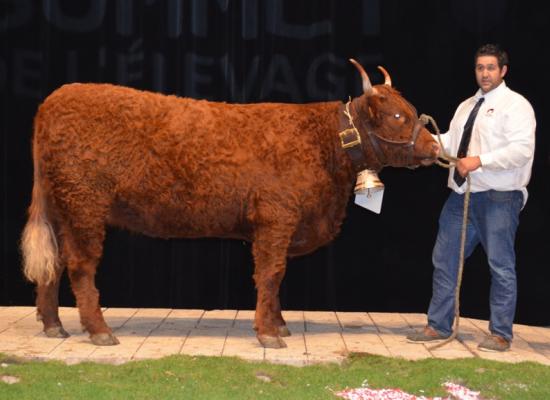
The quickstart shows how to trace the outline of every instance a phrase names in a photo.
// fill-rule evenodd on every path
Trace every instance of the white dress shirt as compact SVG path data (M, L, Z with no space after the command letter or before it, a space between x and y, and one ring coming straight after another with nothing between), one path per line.
M526 187L530 179L532 166L534 157L536 121L533 109L528 101L524 97L508 88L504 81L498 87L483 95L480 88L474 96L463 101L458 107L450 124L449 131L441 137L444 149L450 156L456 156L466 120L477 101L483 96L485 100L479 110L473 126L472 135L468 151L468 156L479 156L481 161L481 167L474 171L470 172L471 186L471 192L480 192L490 190L504 191L519 190L523 192L524 205L527 200L527 191ZM467 187L466 183L459 187L453 180L454 167L449 170L448 187L458 193L464 193Z

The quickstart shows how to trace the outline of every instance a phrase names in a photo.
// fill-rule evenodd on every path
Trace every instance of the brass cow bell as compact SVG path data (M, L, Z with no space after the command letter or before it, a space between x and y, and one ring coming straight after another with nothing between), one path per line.
M374 193L380 190L384 190L384 184L380 180L377 174L374 170L367 169L360 171L357 175L356 186L355 184L354 193L357 195L365 195L369 196Z
M367 209L378 214L381 212L381 209L384 191L384 186L378 177L377 173L373 170L366 169L361 171L357 175L357 179L354 191L355 193L355 204Z

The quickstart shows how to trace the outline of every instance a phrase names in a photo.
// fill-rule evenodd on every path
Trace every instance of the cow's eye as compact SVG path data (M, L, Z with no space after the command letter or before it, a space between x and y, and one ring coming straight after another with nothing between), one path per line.
M396 119L400 119L401 115L399 113L395 113L397 114L394 114L394 116Z

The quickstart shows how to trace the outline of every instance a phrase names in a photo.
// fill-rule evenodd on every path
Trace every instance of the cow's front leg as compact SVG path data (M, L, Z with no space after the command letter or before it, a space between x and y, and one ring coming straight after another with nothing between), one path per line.
M278 333L280 337L286 337L291 336L291 333L286 324L286 322L282 316L281 308L280 303L279 296L277 296L277 307L274 312L275 312L276 317L276 324L278 327ZM258 332L258 328L256 322L254 324L254 330Z
M277 297L276 310L275 310L277 322L279 336L283 337L287 337L292 335L286 324L286 322L282 316L281 308L280 303L279 294L278 292Z
M279 228L267 227L257 230L253 245L253 253L255 264L254 278L257 291L257 300L255 320L255 325L258 340L264 347L271 348L287 347L281 336L289 334L281 315L279 299L279 289L286 270L286 260L288 247L293 230Z

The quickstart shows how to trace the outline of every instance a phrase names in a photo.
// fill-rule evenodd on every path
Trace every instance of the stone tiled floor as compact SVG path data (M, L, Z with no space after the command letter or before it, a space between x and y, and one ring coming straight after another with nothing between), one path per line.
M550 366L550 328L514 325L515 338L511 351L504 353L489 353L477 351L477 345L486 333L487 321L461 318L459 339L435 350L426 345L406 343L405 335L415 329L420 329L426 322L425 314L287 311L283 313L292 336L285 338L287 349L264 349L258 343L252 328L254 312L238 310L194 310L105 308L104 316L120 341L120 346L95 347L81 330L77 310L73 308L61 308L60 315L65 328L71 335L68 339L47 338L42 332L41 323L36 322L34 307L0 307L0 352L30 359L60 359L70 364L85 361L122 363L132 360L157 358L175 354L221 356L236 356L247 360L289 364L300 366L317 363L343 361L349 353L360 352L415 360L431 357L450 359L476 357L507 362L533 361Z

